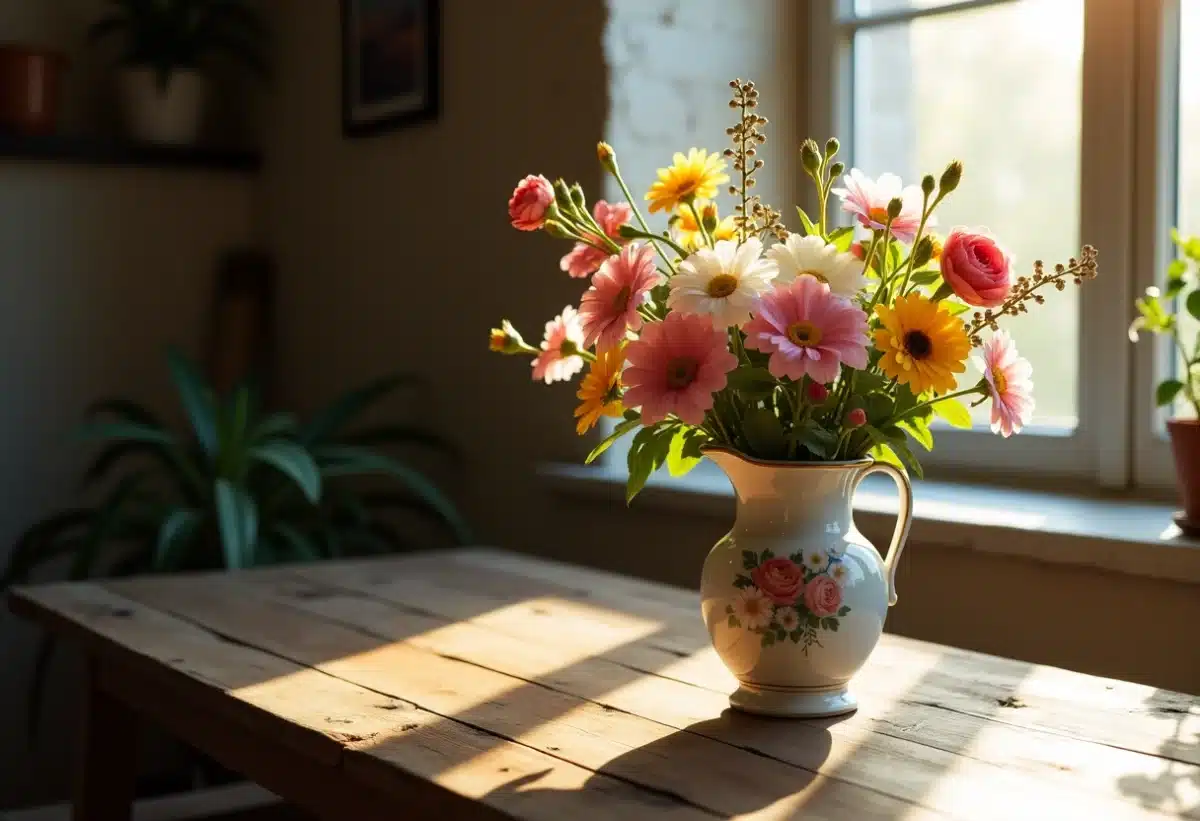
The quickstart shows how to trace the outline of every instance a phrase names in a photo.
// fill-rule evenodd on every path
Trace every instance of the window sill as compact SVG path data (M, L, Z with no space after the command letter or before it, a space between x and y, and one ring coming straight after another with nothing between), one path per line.
M926 480L914 484L915 505L910 540L1172 581L1200 584L1200 541L1183 536L1171 520L1176 507L1159 502L1014 489L959 482ZM636 506L681 510L696 514L731 518L730 508L713 502L732 497L728 482L719 471L701 466L684 478L672 478L656 473L636 501ZM539 471L554 492L567 496L623 503L625 478L623 471L603 466L549 464ZM856 522L862 530L872 533L889 533L898 507L894 488L886 477L869 477L855 496Z

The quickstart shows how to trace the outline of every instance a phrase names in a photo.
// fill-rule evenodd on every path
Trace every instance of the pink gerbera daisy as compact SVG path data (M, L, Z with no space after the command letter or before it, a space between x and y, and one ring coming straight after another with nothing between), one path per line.
M540 347L542 352L536 356L532 362L532 376L534 380L543 380L547 384L558 381L566 381L583 369L584 361L579 354L583 341L583 331L577 310L571 306L566 306L561 314L545 324L545 335Z
M572 277L581 278L588 276L595 272L610 254L601 249L605 244L602 239L589 232L585 235L594 243L577 242L572 250L562 257L559 267ZM594 204L593 213L596 222L607 236L616 243L622 245L627 241L620 236L620 227L631 220L632 210L628 203L610 204L603 200L599 200Z
M631 342L626 349L626 358L630 364L622 376L626 387L624 402L627 407L641 407L643 424L653 424L673 413L688 425L701 425L706 411L713 406L713 394L726 386L728 372L737 366L737 358L728 350L725 330L715 330L708 316L670 313L664 321L647 324L638 340Z
M605 261L592 279L592 285L583 295L579 312L582 322L585 347L595 346L602 351L612 348L623 340L627 329L636 330L642 326L642 318L636 310L645 300L649 292L660 280L654 261L655 251L650 245L631 243Z
M867 315L849 299L832 294L828 284L807 276L776 288L762 298L755 315L745 327L746 347L770 353L768 368L772 375L798 380L806 374L816 382L824 384L836 379L842 363L859 370L867 366Z
M992 397L991 420L991 430L1006 438L1021 431L1022 427L1029 423L1034 409L1032 371L1029 361L1019 356L1016 347L1008 333L997 329L982 347L982 357L972 357L973 364L982 371Z
M923 205L923 194L917 186L904 187L900 177L887 172L876 180L872 180L856 167L843 177L844 188L835 188L831 191L843 200L843 211L856 215L860 224L869 229L883 230L888 220L887 211L889 202L895 198L900 198L903 204L900 214L892 221L891 232L900 241L910 243L914 241L920 222ZM933 227L937 223L932 215L926 222L926 227Z

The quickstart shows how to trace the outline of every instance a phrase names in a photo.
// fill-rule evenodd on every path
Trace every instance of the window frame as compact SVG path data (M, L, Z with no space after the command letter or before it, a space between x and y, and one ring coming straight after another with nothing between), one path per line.
M983 428L967 431L940 429L934 452L920 455L925 466L938 473L1013 473L1030 471L1085 480L1104 487L1125 487L1131 482L1134 394L1149 396L1147 390L1133 391L1133 352L1122 330L1127 325L1133 291L1135 208L1135 157L1140 147L1134 129L1139 109L1137 50L1138 0L1084 0L1084 51L1082 73L1079 215L1080 244L1089 242L1100 249L1101 276L1086 285L1080 293L1078 427L1068 435L1038 435L1036 427L1005 441ZM853 34L866 28L982 9L1020 0L959 0L934 7L855 16L852 0L815 0L810 5L810 58L807 66L809 103L807 131L811 136L836 135L844 142L847 165L853 165ZM1153 0L1155 6L1174 0Z

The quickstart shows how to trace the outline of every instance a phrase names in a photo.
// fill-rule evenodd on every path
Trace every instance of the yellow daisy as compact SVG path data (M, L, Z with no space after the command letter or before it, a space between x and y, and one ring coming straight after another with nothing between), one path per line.
M703 235L690 206L681 203L677 208L671 225L672 239L688 251L695 251L704 245ZM732 215L719 220L714 233L714 241L736 239L736 226ZM697 212L703 214L704 208L710 205L709 200L698 198L693 203Z
M916 293L896 299L894 306L876 305L874 311L884 327L874 331L874 344L883 354L878 365L885 374L910 387L915 395L931 390L937 393L946 393L956 389L956 374L965 372L965 363L971 347L964 324L941 305Z
M650 202L649 211L653 213L660 211L672 211L681 203L686 203L697 198L712 199L717 195L718 186L729 181L729 176L723 173L726 164L719 154L709 154L706 150L691 148L686 157L681 153L675 153L671 167L658 169L658 180L654 182L644 198Z
M601 416L620 417L624 411L621 401L621 372L624 361L624 353L623 346L616 346L600 353L581 382L577 395L581 402L573 414L578 418L577 433L581 436L595 425Z

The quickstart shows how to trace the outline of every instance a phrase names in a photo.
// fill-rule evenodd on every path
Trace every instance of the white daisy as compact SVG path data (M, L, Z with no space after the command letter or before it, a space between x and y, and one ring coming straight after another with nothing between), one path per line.
M804 566L813 572L819 572L824 570L829 561L829 554L823 549L816 548L812 549L808 549L804 551Z
M722 330L730 326L740 326L747 321L758 298L770 289L777 272L775 263L761 257L763 244L755 237L740 245L732 240L718 241L714 248L704 248L691 255L680 264L678 272L670 281L669 309L685 314L711 315L715 329Z
M751 630L764 628L770 623L772 615L772 605L769 599L758 589L753 586L742 591L733 602L734 615L739 619L743 626Z
M840 586L844 586L847 580L849 571L846 565L841 562L836 562L829 568L828 575Z
M802 276L811 276L829 285L832 293L846 297L853 297L865 285L864 262L850 254L841 252L818 236L802 236L792 233L784 243L776 243L767 252L767 257L775 263L778 269L776 284L787 284Z
M782 607L777 609L775 615L778 625L787 632L791 632L795 630L799 627L799 616L796 610L791 607Z

